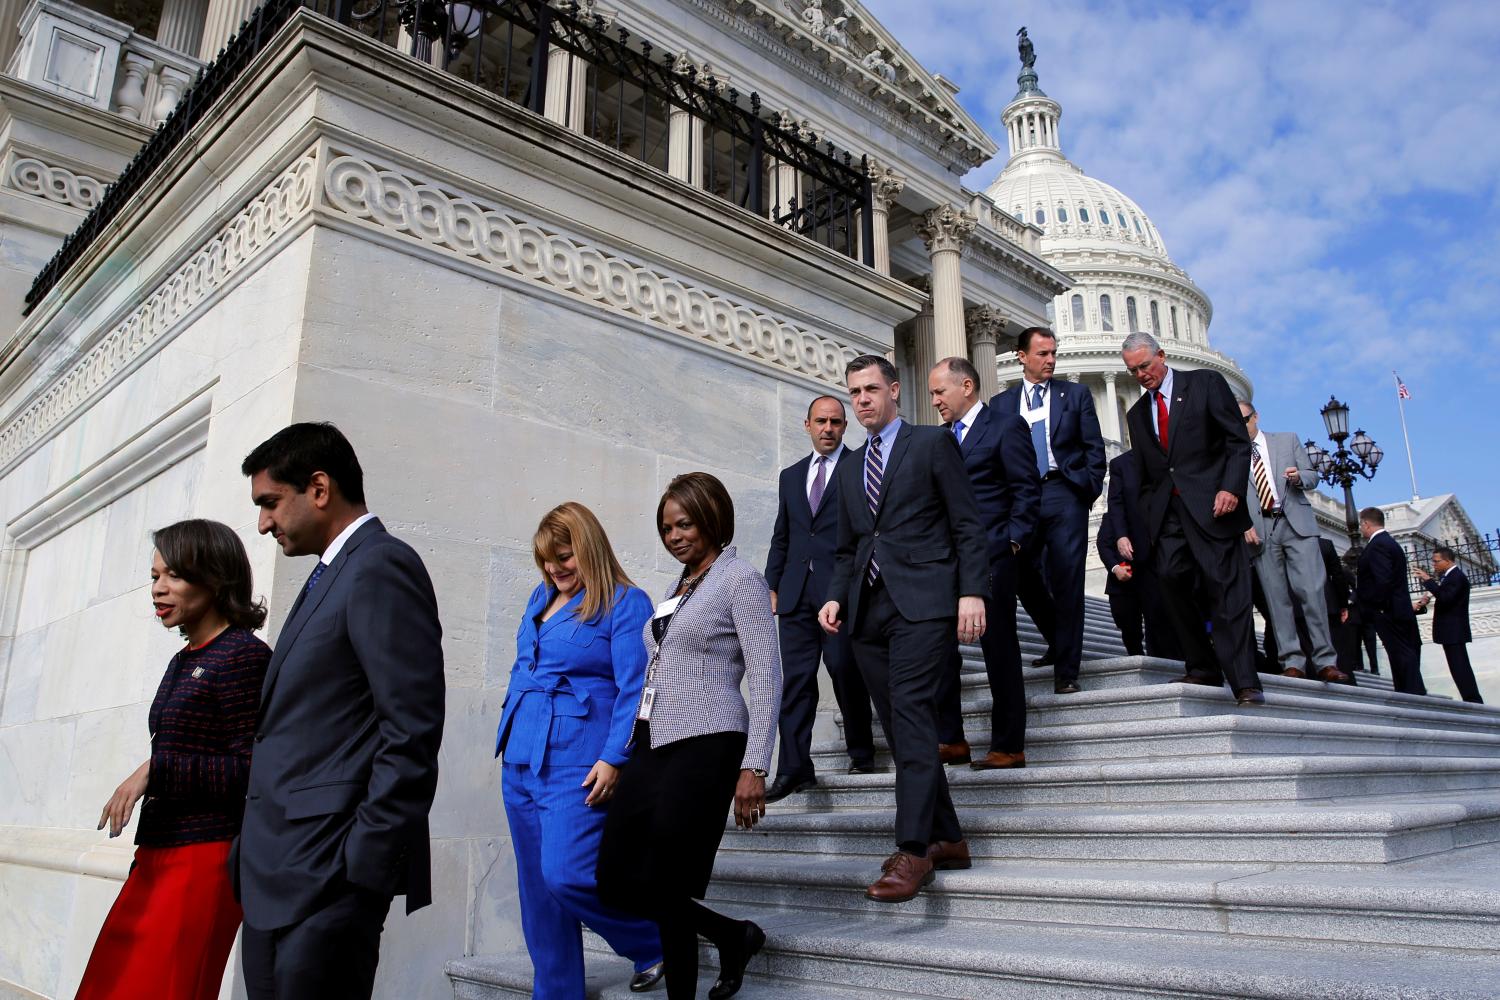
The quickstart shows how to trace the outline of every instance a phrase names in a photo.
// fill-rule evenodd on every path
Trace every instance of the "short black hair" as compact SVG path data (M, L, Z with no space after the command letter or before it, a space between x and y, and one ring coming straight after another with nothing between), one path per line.
M657 530L664 541L666 532L662 528L665 503L674 499L712 546L722 549L732 542L734 534L734 508L732 497L718 478L706 472L689 472L673 478L659 501L657 512Z
M1440 556L1447 561L1457 563L1456 555L1452 549L1445 545L1440 545L1435 547L1432 551L1433 556Z
M813 408L817 402L824 400L831 400L839 404L841 409L841 413L845 412L845 408L844 401L836 396L825 394L815 397L809 404L806 419L810 420Z
M888 384L895 384L899 382L899 375L894 365L886 358L880 355L865 354L856 357L846 364L846 380L850 374L872 367L877 367Z
M1053 340L1055 345L1058 336L1050 329L1044 326L1034 326L1024 329L1018 336L1017 345L1018 351L1029 352L1032 339L1037 336L1044 336Z
M365 501L362 470L352 446L335 425L325 422L305 422L290 425L257 446L242 462L242 474L249 477L265 470L273 480L304 491L316 472L322 471L336 484L340 494L350 503L362 505Z
M952 356L938 362L938 366L945 367L948 372L956 376L961 381L966 378L972 381L977 389L981 386L980 374L977 369L968 359L958 356Z
M1359 520L1366 521L1379 527L1385 527L1385 516L1382 510L1377 507L1368 507L1360 510L1359 515Z
M153 532L153 545L168 568L179 577L210 592L216 609L233 626L254 631L264 625L267 615L265 602L253 599L251 566L242 540L232 528L219 522L205 519L189 519L166 526Z

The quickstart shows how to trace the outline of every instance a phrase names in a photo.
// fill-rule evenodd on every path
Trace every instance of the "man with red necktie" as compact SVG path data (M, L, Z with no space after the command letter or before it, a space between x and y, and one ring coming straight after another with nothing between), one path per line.
M1191 668L1179 682L1218 686L1227 680L1241 706L1265 703L1250 646L1253 631L1250 571L1242 536L1252 525L1244 502L1252 447L1232 392L1222 376L1210 370L1180 371L1168 367L1163 350L1152 335L1139 331L1126 338L1121 349L1123 363L1146 392L1126 415L1132 446L1141 474L1141 501L1166 605ZM1212 650L1198 609L1207 606L1212 622ZM1209 676L1207 664L1217 664L1216 676Z

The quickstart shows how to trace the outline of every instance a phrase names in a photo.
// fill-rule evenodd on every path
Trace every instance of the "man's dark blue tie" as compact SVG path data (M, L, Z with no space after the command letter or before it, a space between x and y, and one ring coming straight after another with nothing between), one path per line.
M1048 457L1047 444L1047 422L1043 420L1038 420L1031 425L1031 433L1039 475L1045 477L1051 469ZM1027 409L1034 411L1042 407L1045 387L1041 385L1036 385Z
M304 594L310 594L315 587L320 577L326 568L326 565L320 560L311 573L304 587Z

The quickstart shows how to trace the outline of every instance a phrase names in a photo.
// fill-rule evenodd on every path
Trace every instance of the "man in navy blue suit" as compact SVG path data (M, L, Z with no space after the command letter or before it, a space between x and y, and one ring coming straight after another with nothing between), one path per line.
M816 620L831 584L838 525L838 485L834 471L850 454L842 443L848 420L841 399L825 395L811 402L804 425L812 441L813 452L780 473L778 510L765 572L779 626L783 673L783 685L777 777L765 794L770 803L817 784L811 754L811 740L818 699L818 666L820 658L828 669L844 724L845 740L851 762L849 773L874 773L871 700L853 660L847 626L829 635Z
M1408 588L1406 555L1401 546L1386 532L1384 513L1378 508L1370 507L1361 511L1359 525L1366 544L1359 556L1356 586L1356 596L1364 621L1371 623L1385 648L1390 662L1394 687L1398 693L1427 694L1420 672L1420 637Z
M952 357L939 362L929 373L928 385L932 403L959 444L966 471L973 486L986 536L991 592L986 611L987 628L981 642L992 699L990 750L974 761L964 733L960 697L961 658L956 641L938 689L938 728L940 757L945 764L970 761L973 769L1024 768L1026 709L1024 681L1016 629L1016 563L1036 524L1041 485L1028 427L1017 414L994 410L979 399L980 374L966 358Z
M1091 395L1086 387L1053 379L1057 348L1056 335L1046 327L1024 329L1018 339L1017 356L1023 370L1022 383L995 396L989 404L998 411L1018 414L1029 426L1042 486L1038 527L1027 557L1019 565L1018 590L1020 601L1048 642L1048 654L1035 665L1054 664L1054 690L1060 694L1077 693L1082 651L1085 570L1089 509L1102 491L1106 468L1106 455Z
M1448 546L1438 546L1433 551L1433 573L1419 567L1413 570L1427 592L1418 603L1424 610L1434 598L1438 603L1433 613L1432 632L1433 642L1443 647L1451 675L1461 696L1466 702L1483 703L1465 646L1472 640L1469 618L1469 602L1470 584L1462 569L1457 566L1455 553Z

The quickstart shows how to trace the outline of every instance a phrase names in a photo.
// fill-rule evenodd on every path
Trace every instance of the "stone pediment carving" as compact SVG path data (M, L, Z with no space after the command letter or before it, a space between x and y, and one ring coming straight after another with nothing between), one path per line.
M736 0L730 0L729 6L736 6L797 50L813 56L834 74L893 110L908 121L938 138L943 145L956 147L963 160L976 167L994 156L999 148L955 99L956 88L925 70L878 21L855 0Z

